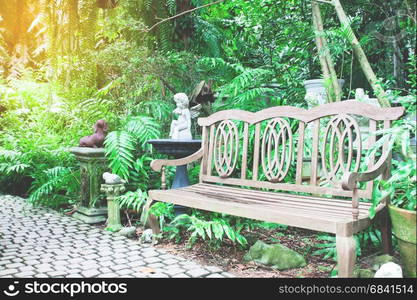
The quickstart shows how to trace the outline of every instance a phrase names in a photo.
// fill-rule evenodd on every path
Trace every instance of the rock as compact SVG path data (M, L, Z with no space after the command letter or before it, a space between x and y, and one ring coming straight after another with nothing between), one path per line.
M136 228L132 226L133 227L123 227L119 232L118 230L117 235L119 235L127 237L131 237L135 235L136 233Z
M107 172L106 171L103 175L103 178L106 184L118 184L125 183L125 181L121 179L118 175Z
M394 257L387 254L383 254L375 257L371 260L372 269L375 271L376 271L384 264L389 263L387 262L399 263L397 259Z
M258 240L249 250L247 254L243 257L245 261L253 261L257 263L270 266L279 270L284 270L294 268L304 267L307 264L303 256L296 252L280 244L269 245L263 242Z
M397 264L392 262L388 262L388 263L383 264L380 269L376 272L374 277L377 278L402 278L403 276L401 267Z
M357 278L374 278L374 274L375 274L373 270L367 269L356 269L354 272L354 277Z
M153 234L152 229L145 229L140 238L140 241L143 243L152 243L153 238Z

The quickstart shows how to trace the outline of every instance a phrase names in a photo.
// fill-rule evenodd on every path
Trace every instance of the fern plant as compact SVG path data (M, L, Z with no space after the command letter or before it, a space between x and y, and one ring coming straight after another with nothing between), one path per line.
M195 48L201 53L208 57L219 57L221 52L222 33L215 25L211 23L198 16L194 19L195 21L194 30L195 28L194 40Z
M213 110L221 110L234 108L247 110L250 111L257 111L265 108L268 104L264 103L261 99L268 95L275 93L274 89L265 86L265 84L270 82L273 78L274 74L272 70L263 67L255 68L247 68L238 63L229 63L220 58L205 58L200 61L201 67L204 68L209 72L215 69L220 69L232 75L230 81L228 81L218 89L219 93L216 101L213 106ZM277 105L278 103L273 104Z
M213 218L209 220L206 220L195 215L182 214L178 216L172 221L171 226L178 228L184 227L188 231L192 233L188 241L189 245L191 246L200 238L204 240L208 239L218 245L222 243L224 236L234 243L237 243L244 247L248 244L246 239L240 232L243 227L241 226L232 227L225 218Z
M110 95L112 90L117 88L121 85L122 77L117 79L113 80L109 83L94 93L93 97L87 99L82 101L78 104L78 108L87 114L90 119L100 119L103 115L107 115L109 111L117 109L114 100L110 99Z
M381 232L373 226L365 230L354 235L356 243L356 256L358 257L363 254L363 249L370 249L368 248L376 249L380 248L381 242ZM336 237L333 235L325 234L321 234L317 236L318 241L319 239L323 243L318 243L313 246L318 249L311 254L321 256L325 259L337 260L336 243Z
M165 122L166 122L167 116L171 115L171 114L174 109L174 105L171 103L167 101L159 100L149 100L147 101L141 101L136 107L138 112L139 111L146 116L150 116L152 117L160 123Z
M140 211L142 207L145 203L148 197L146 192L143 191L139 189L135 191L129 191L124 194L120 196L116 199L122 209L132 209L138 212Z
M76 203L78 199L77 195L78 195L80 181L79 178L79 172L78 168L58 166L45 170L43 176L39 176L32 185L30 197L29 198L29 203L45 205L50 207L57 208L64 204L72 204Z
M153 118L145 116L133 116L128 118L121 130L112 132L108 134L104 142L106 155L109 159L112 172L120 176L127 181L131 181L133 177L140 175L141 169L143 171L144 161L150 160L142 156L148 148L147 141L151 139L157 139L160 135L160 125ZM145 175L142 171L141 175Z
M0 148L0 191L11 193L15 193L20 194L26 188L28 183L23 183L29 181L34 170L33 165L33 161L30 153L24 153L20 151L3 149Z
M336 260L337 255L336 250L336 238L333 236L325 234L326 235L319 235L318 234L317 239L323 242L315 244L315 247L319 249L315 251L311 254L314 255L323 256L323 259L327 259L332 258L330 259Z
M31 166L25 160L25 156L23 153L16 151L0 149L0 174L7 176L12 176L21 175Z

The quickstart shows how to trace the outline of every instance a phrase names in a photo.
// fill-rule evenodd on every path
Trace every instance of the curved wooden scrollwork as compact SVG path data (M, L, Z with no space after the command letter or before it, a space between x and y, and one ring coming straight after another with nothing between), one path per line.
M329 183L334 184L337 179L337 175L340 170L342 174L351 171L356 172L359 170L362 150L362 145L359 127L355 119L345 114L339 114L331 119L328 124L324 133L324 138L322 148L322 164L324 176L324 180ZM356 148L354 149L353 145L356 139ZM351 170L353 165L355 167Z
M214 151L213 155L214 160L214 164L217 172L221 178L225 178L230 176L234 170L237 162L237 157L239 149L239 141L238 130L236 126L232 121L228 120L224 120L219 124L215 133L214 140Z
M268 122L262 139L261 160L264 173L268 180L272 182L279 182L283 180L287 174L292 160L292 153L293 139L291 129L289 124L285 119L279 118L274 118Z

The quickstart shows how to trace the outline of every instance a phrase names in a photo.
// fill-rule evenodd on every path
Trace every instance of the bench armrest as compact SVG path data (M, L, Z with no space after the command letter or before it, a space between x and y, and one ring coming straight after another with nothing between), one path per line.
M153 170L157 172L160 172L163 167L168 166L179 166L188 164L199 159L203 156L203 147L196 152L186 157L179 159L168 160L162 159L153 160L150 165Z
M365 172L349 172L345 173L342 179L342 189L351 191L356 188L358 182L364 182L373 180L382 174L386 169L389 165L390 159L390 152L386 152L379 160L377 164L369 170Z

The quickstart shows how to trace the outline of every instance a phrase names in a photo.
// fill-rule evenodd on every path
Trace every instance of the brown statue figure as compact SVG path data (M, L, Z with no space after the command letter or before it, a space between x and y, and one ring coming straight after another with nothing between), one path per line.
M108 124L104 121L106 120L98 120L93 127L94 133L93 135L87 136L80 139L79 146L82 147L99 148L103 147L103 143L108 130Z

